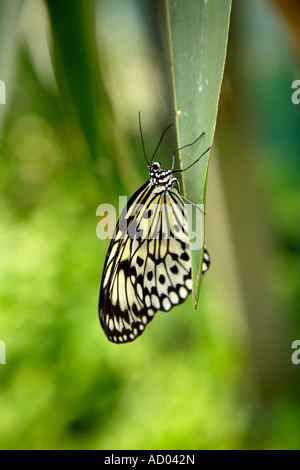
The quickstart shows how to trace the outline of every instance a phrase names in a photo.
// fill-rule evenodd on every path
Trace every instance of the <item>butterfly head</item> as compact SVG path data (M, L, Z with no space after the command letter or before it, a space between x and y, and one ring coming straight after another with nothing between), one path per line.
M158 162L153 162L151 161L148 166L149 170L150 177L154 177L155 176L161 171L162 171L160 167L160 163Z

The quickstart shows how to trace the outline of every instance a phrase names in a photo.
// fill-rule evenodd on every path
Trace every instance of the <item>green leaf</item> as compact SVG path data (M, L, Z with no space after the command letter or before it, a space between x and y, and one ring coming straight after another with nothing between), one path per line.
M101 155L109 155L107 140L111 128L109 124L107 129L108 116L112 117L112 111L103 80L98 59L95 25L95 1L84 2L80 0L73 0L69 2L50 0L45 0L48 9L50 22L52 30L53 54L54 69L66 114L77 117L86 140L92 158L95 162Z
M180 159L182 168L188 167L207 149L212 145L216 123L218 104L225 63L231 5L231 0L166 0L168 21L175 110L177 129L177 134L179 147L192 143L202 132L206 134L193 145L188 147L180 152ZM183 179L183 190L186 197L195 204L203 204L202 208L204 212L206 182L210 150L190 169L182 173ZM204 215L200 222L195 219L196 213L201 215L200 211L194 210L193 215L188 212L188 222L192 248L192 217L197 223L197 227L201 233L197 243L197 248L192 250L193 300L194 307L196 309L200 290L204 237Z

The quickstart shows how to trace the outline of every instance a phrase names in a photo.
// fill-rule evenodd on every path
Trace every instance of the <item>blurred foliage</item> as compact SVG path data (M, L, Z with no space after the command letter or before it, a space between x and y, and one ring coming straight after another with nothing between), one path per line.
M7 103L0 106L1 267L0 272L0 339L6 343L6 364L0 366L0 449L194 449L299 448L299 366L291 364L291 343L300 336L299 137L299 108L291 103L291 81L300 78L299 64L288 25L273 2L239 0L234 3L227 62L217 126L217 135L208 175L206 240L212 256L212 268L204 281L197 311L193 311L191 298L168 314L160 313L139 340L121 347L108 342L99 326L97 308L100 279L108 242L96 238L96 207L103 202L118 205L118 195L132 194L147 177L147 169L142 156L138 128L138 110L142 112L146 148L154 149L162 130L173 118L165 13L162 1L112 0L60 2L36 0L0 2L1 34L0 77L7 85ZM164 140L159 156L167 168L176 143L174 133Z

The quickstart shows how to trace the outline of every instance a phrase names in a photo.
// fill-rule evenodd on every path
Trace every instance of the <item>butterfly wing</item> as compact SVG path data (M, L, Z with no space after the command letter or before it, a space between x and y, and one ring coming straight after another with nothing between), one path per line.
M174 188L170 191L160 191L148 182L135 193L122 213L111 241L104 267L100 292L99 309L100 322L109 340L118 343L132 341L144 331L145 327L152 319L157 310L168 311L174 306L183 302L191 291L192 287L191 272L191 264L185 207L179 192ZM209 268L209 257L205 248L202 271L203 273Z
M147 308L138 296L132 280L138 269L138 264L135 266L132 261L132 257L137 244L140 244L137 239L131 237L137 229L136 221L139 207L146 205L151 195L151 188L148 182L132 196L123 211L118 222L110 244L104 266L100 291L99 308L99 315L101 324L109 340L118 343L132 341L143 332L145 325L151 321L156 310ZM144 244L140 245L140 256L144 256ZM136 230L133 229L135 224Z
M172 191L160 193L155 197L152 211L150 235L145 241L144 245L145 255L139 269L136 283L135 283L137 295L146 307L150 309L154 307L157 310L169 311L173 306L181 303L185 300L192 288L191 275L191 265L186 217L184 205L175 187ZM136 256L141 258L138 248Z

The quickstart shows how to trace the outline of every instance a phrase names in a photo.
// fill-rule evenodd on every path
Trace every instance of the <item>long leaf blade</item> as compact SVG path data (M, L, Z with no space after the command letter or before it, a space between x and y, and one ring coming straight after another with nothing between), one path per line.
M188 167L208 148L212 145L216 122L220 91L224 70L231 5L231 0L166 0L168 21L174 97L178 142L181 147L194 141L204 131L204 136L192 146L185 148L180 154L182 168ZM207 152L192 168L183 173L184 195L195 204L201 204L204 211L206 182L210 152ZM191 243L192 251L193 297L194 308L196 308L200 291L204 236L204 216L199 223L196 218L197 243ZM188 221L191 239L192 229L192 213L188 212Z

